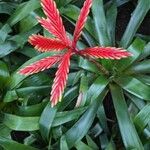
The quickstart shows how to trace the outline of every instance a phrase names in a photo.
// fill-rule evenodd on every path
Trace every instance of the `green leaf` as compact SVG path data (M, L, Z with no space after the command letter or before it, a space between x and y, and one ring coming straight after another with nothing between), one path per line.
M3 88L7 85L6 84L8 81L10 74L9 76L9 71L6 64L4 62L0 61L0 88Z
M59 111L61 111L65 109L78 95L79 93L78 94L79 89L78 91L78 86L74 86L74 87L68 89L65 93L63 97L62 101L59 106Z
M120 6L130 1L131 0L116 0L117 6Z
M0 2L0 14L6 14L10 15L15 7L15 4L10 2Z
M42 86L35 86L22 88L16 89L17 95L20 97L26 97L28 95L36 93L34 94L40 94L44 96L44 95L48 95L46 94L48 93L50 89L50 85L44 85Z
M115 46L115 28L116 24L117 12L117 7L115 2L111 2L109 5L109 6L106 12L107 27L109 40L110 41L112 46Z
M80 67L85 70L96 73L99 73L99 71L95 64L92 63L85 59L81 58L79 58L79 65L78 63L79 67Z
M18 47L16 43L12 41L9 41L5 42L1 44L0 45L0 58L1 58L16 50Z
M19 22L20 21L31 13L31 12L40 7L40 5L39 1L35 0L30 0L30 1L23 3L20 5L19 6L16 10L11 16L8 21L8 25L9 24L12 26Z
M31 12L29 15L20 21L20 27L19 25L20 32L24 32L28 31L32 28L38 24L37 18L35 18L39 15L35 12Z
M80 116L82 114L86 111L87 107L81 107L83 108L78 108L71 111L68 111L64 112L66 111L60 112L57 113L55 118L52 124L52 127L55 127L70 121L75 120L73 119L78 119Z
M22 116L29 116L27 117L31 116L30 117L34 116L38 116L41 115L41 114L47 103L48 102L50 101L45 100L44 101L38 104L27 106L18 106L17 113L18 111L18 115L19 114Z
M98 33L99 44L102 46L109 46L110 44L110 43L107 30L107 25L106 18L103 5L103 0L94 0L93 2L92 9L93 17L95 25L96 31L97 35Z
M134 11L129 23L125 32L121 40L121 41L120 45L125 48L127 48L131 42L136 32L143 20L150 8L150 0L139 0L138 3L138 4L135 10Z
M19 47L23 48L24 47L24 43L25 45L28 41L29 36L33 34L35 34L40 31L41 28L38 26L34 26L36 27L31 28L31 30L21 33L20 33L9 38L9 40L14 41L17 45L19 49Z
M116 150L114 142L112 140L111 138L111 140L106 148L106 150Z
M89 146L95 150L98 150L99 149L95 142L93 140L89 135L86 135L86 139Z
M140 133L143 132L144 128L148 125L149 122L150 124L150 104L148 104L143 108L141 109L139 113L135 116L134 120L135 126L136 124L137 129Z
M65 136L62 136L60 142L60 150L69 150L66 140Z
M125 95L136 105L138 109L142 109L145 105L145 102L141 100L141 99L133 95L126 92L125 91Z
M81 141L80 141L76 143L75 146L77 150L93 150L93 149Z
M146 60L145 60L141 62L139 62L135 64L130 68L127 70L127 72L132 73L144 73L142 74L150 73L150 59Z
M114 84L110 86L111 90L111 92L115 109L120 130L124 144L127 150L128 149L133 149L140 150L144 150L144 149L140 140L133 124L130 118L128 111L127 105L125 101L122 89L118 86Z
M68 147L71 148L75 143L79 141L85 136L92 124L95 117L96 113L98 109L99 104L101 103L103 99L106 94L106 91L103 91L100 95L100 96L96 98L94 102L92 103L91 104L88 109L82 116L73 126L73 127L68 130L65 134L67 143L68 143Z
M3 124L0 124L0 136L10 139L11 139L11 132L12 130L7 127Z
M23 150L37 150L37 149L30 146L25 145L21 144L9 139L5 138L1 136L0 137L0 146L1 146L6 150L16 150L14 149Z
M57 111L57 108L55 107L52 108L50 104L49 102L42 113L41 117L40 118L39 127L40 125L40 130L41 134L44 139L44 140L48 140L49 138L52 125L53 122Z
M143 52L141 54L140 59L143 59L150 55L150 41L145 47Z
M38 125L39 119L39 117L23 117L10 114L6 114L5 112L4 116L3 123L8 127L13 130L20 131L34 131L39 129L39 123Z
M138 74L137 73L136 78L145 84L150 86L150 76L148 75L142 75Z
M1 41L4 42L5 41L8 36L8 35L12 30L8 24L5 24L0 30L0 43Z
M7 91L7 92L4 97L3 100L3 102L7 103L5 102L11 102L16 100L17 98L18 100L18 94L17 96L16 90L10 90L12 91Z
M103 76L99 76L93 83L90 87L87 94L88 100L86 101L87 103L88 104L94 101L96 100L94 99L98 99L97 98L101 92L105 89L108 84L109 80L108 82L108 79Z
M146 85L140 81L135 78L129 76L127 77L123 77L119 78L116 80L115 80L117 83L118 84L125 90L134 95L144 100L150 101L150 87Z
M139 57L143 50L145 45L145 41L142 40L138 38L136 39L135 39L133 43L132 43L128 49L132 54L133 56L127 58L117 61L115 62L117 62L115 66L120 72L124 72L122 71L124 70L129 66L135 62Z
M97 112L97 116L99 120L100 124L105 132L108 133L109 133L109 131L107 123L107 118L105 112L105 110L103 104L100 104Z

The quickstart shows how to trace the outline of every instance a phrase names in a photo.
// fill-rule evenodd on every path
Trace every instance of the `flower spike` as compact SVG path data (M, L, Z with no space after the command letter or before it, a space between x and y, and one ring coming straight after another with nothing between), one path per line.
M86 22L88 14L89 14L90 9L92 5L92 0L86 0L84 3L83 8L82 8L77 22L76 25L74 33L73 44L72 43L73 47L76 47L76 44L81 34L83 28Z
M60 41L58 40L45 37L44 37L40 35L33 35L29 37L29 43L34 46L36 47L34 48L41 52L45 52L55 50L55 51L59 51L64 49L68 47L69 46L67 46Z
M66 85L66 83L68 76L69 69L70 63L70 59L71 53L68 53L64 55L58 67L58 69L56 73L56 78L55 76L54 82L52 87L51 96L51 103L52 107L56 105L59 102L57 101L61 101L62 95L63 92Z
M49 18L45 19L39 19L39 21L42 25L45 28L59 39L69 45L68 40L65 29L63 24L62 19L60 16L58 9L56 8L56 4L54 0L41 0L41 4L43 8L45 15Z
M78 52L80 53L78 54L82 55L95 58L110 59L119 59L128 57L133 55L131 53L126 51L126 50L120 48L110 47L94 47L92 48L87 48Z
M47 17L48 18L38 18L39 23L47 30L51 33L57 38L52 38L44 37L41 35L34 35L30 36L29 41L30 44L34 46L34 48L41 52L53 51L54 50L59 51L63 51L63 54L44 58L20 70L19 73L23 75L29 75L48 69L53 65L59 62L58 69L56 72L54 81L52 86L51 95L50 102L51 100L51 105L52 107L56 105L60 100L61 102L62 95L65 88L68 76L70 63L70 59L72 55L76 54L88 59L90 62L90 60L98 66L96 67L102 66L95 60L90 57L96 58L113 59L119 59L131 56L131 53L130 53L126 51L121 48L109 47L97 47L87 48L83 50L79 50L76 46L79 38L81 34L83 28L85 24L92 4L92 0L85 0L83 7L81 10L75 29L73 39L72 41L67 37L65 29L61 18L59 12L56 7L56 4L54 0L41 0L41 4L43 8L44 12ZM101 71L105 72L108 70L101 69ZM66 49L66 51L62 50Z
M25 75L29 75L40 72L41 71L43 71L50 68L50 67L58 62L60 62L58 61L62 58L59 56L50 56L52 57L47 57L40 60L24 68L19 71L20 74Z

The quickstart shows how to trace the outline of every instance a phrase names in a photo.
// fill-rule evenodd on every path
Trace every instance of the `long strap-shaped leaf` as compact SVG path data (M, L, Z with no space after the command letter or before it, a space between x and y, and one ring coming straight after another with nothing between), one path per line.
M54 0L42 0L41 3L42 6L45 14L48 18L46 19L39 19L39 21L42 25L45 28L50 32L53 34L62 41L66 43L67 45L68 43L68 39L66 35L65 29L63 25L62 18L60 16L58 9L56 8L56 4Z
M29 43L33 45L34 46L36 47L34 48L41 52L45 52L54 50L57 51L62 50L66 48L67 48L67 46L59 40L49 38L41 36L42 35L32 35L31 37L30 35L29 42Z
M80 13L80 15L76 24L75 30L74 33L73 44L72 42L74 48L75 46L76 48L76 44L81 34L81 32L84 26L87 19L87 17L89 13L92 3L92 0L86 0L84 3L84 5Z
M118 86L114 84L110 86L111 90L111 92L115 109L119 125L120 130L124 144L127 150L128 149L133 149L140 150L144 150L144 149L140 140L133 124L128 113L128 110L127 105L124 98L122 89Z
M63 58L60 63L58 67L58 69L56 73L56 78L55 76L54 82L52 87L51 96L51 103L52 107L57 104L58 101L61 101L62 95L63 92L66 85L66 83L68 76L69 69L70 63L70 59L71 53L69 52L63 56Z
M138 3L137 7L136 7L135 11L134 11L129 23L125 32L121 40L120 45L125 48L127 48L132 40L136 32L143 20L150 8L150 0L139 0Z

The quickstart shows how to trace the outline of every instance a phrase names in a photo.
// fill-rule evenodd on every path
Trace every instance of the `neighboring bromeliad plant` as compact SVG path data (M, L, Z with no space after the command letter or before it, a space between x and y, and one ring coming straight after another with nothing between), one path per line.
M57 70L55 79L52 87L51 96L51 102L52 106L56 105L62 98L62 94L66 85L66 81L67 81L70 63L70 57L75 54L83 57L88 59L93 62L93 63L98 64L93 58L109 59L119 59L131 56L131 53L130 53L126 51L121 48L109 47L93 47L80 50L77 47L77 42L80 37L83 28L86 22L90 9L92 5L92 0L86 0L82 9L80 13L80 15L76 24L74 33L73 40L69 39L66 34L66 32L63 25L62 20L56 7L56 4L54 0L41 0L41 4L43 8L44 12L47 17L46 19L44 18L38 18L38 20L43 27L44 28L54 35L55 38L50 38L44 37L41 35L33 35L29 38L29 42L36 47L34 48L41 52L56 51L63 51L63 54L56 55L49 57L44 58L20 70L19 73L25 75L29 75L48 69L53 65L57 63L59 63L58 70ZM102 66L98 65L100 69L105 70Z

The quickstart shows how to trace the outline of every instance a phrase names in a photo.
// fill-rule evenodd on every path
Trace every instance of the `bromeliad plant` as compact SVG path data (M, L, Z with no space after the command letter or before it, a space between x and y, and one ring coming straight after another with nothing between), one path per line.
M42 59L20 70L19 73L25 75L30 75L42 71L51 67L55 64L59 63L58 69L55 76L54 82L52 86L51 97L51 105L52 107L56 105L62 98L62 94L66 85L66 81L67 81L70 63L70 59L73 55L77 55L82 56L82 57L87 59L96 64L99 69L106 74L107 74L107 72L103 66L96 61L95 62L95 58L108 59L118 59L125 58L131 56L131 53L121 48L111 47L94 47L86 48L80 51L77 47L77 42L79 39L81 35L82 29L83 29L87 19L90 9L92 5L92 0L86 0L82 9L81 10L78 20L76 24L74 33L73 38L72 40L68 38L61 18L59 12L56 7L56 4L54 0L42 0L41 2L44 12L47 17L46 19L44 18L38 18L39 23L47 30L52 34L54 35L54 38L43 37L42 35L34 35L30 36L29 41L35 48L36 49L40 52L56 51L60 51L62 53L61 54L48 57Z
M49 41L57 43L54 48L55 52L51 52L49 48L45 48L46 45L51 46L42 40L39 42L47 51L40 54L27 44L28 38L31 34L42 33L45 37L48 33L39 26L35 16L41 16L41 9L40 0L29 0L9 1L1 0L0 5L0 13L2 16L0 23L0 109L2 113L0 115L0 149L19 149L23 150L50 149L56 149L60 150L75 149L79 150L84 149L90 149L94 150L103 149L126 149L149 150L150 132L150 70L150 45L149 38L141 33L142 35L136 34L138 29L150 8L150 0L139 0L128 25L121 39L115 32L117 26L116 21L120 23L122 21L118 20L117 16L120 12L117 13L117 8L124 8L123 4L128 4L124 7L133 5L133 1L127 2L129 0L93 0L92 11L88 17L79 42L76 47L72 47L73 43L66 35L69 46L57 36L53 33L56 38L48 38L38 35L34 35L30 40L31 44L38 47L39 51L44 51L38 46L36 38L43 38ZM53 77L54 71L57 66L53 66L48 72L40 72L31 76L17 74L17 72L28 65L37 63L37 70L33 67L36 72L41 71L49 65L59 63L58 70L62 73L64 68L60 65L65 59L70 51L71 63L69 73L66 72L68 79L65 91L61 103L55 107L50 106L48 93L53 82ZM63 17L69 22L69 27L74 26L80 12L79 3L81 4L84 0L55 0ZM110 60L96 59L97 54L102 55L102 46L97 52L95 48L85 48L89 46L93 47L97 45L117 47L122 47L131 52L134 56L119 60ZM57 24L57 20L53 23L50 18L44 19L52 25L47 27L51 28L61 36L60 31L52 26ZM64 76L57 74L62 82ZM32 73L32 67L27 67L30 71L29 75ZM104 48L109 52L113 48ZM43 5L48 9L50 5ZM115 52L122 52L117 49ZM75 49L79 51L71 52ZM90 54L94 52L94 57ZM58 61L54 60L57 56ZM22 63L29 59L25 64ZM47 66L44 65L46 60ZM39 21L44 20L38 18ZM49 62L49 59L54 61ZM18 69L21 64L22 66Z

